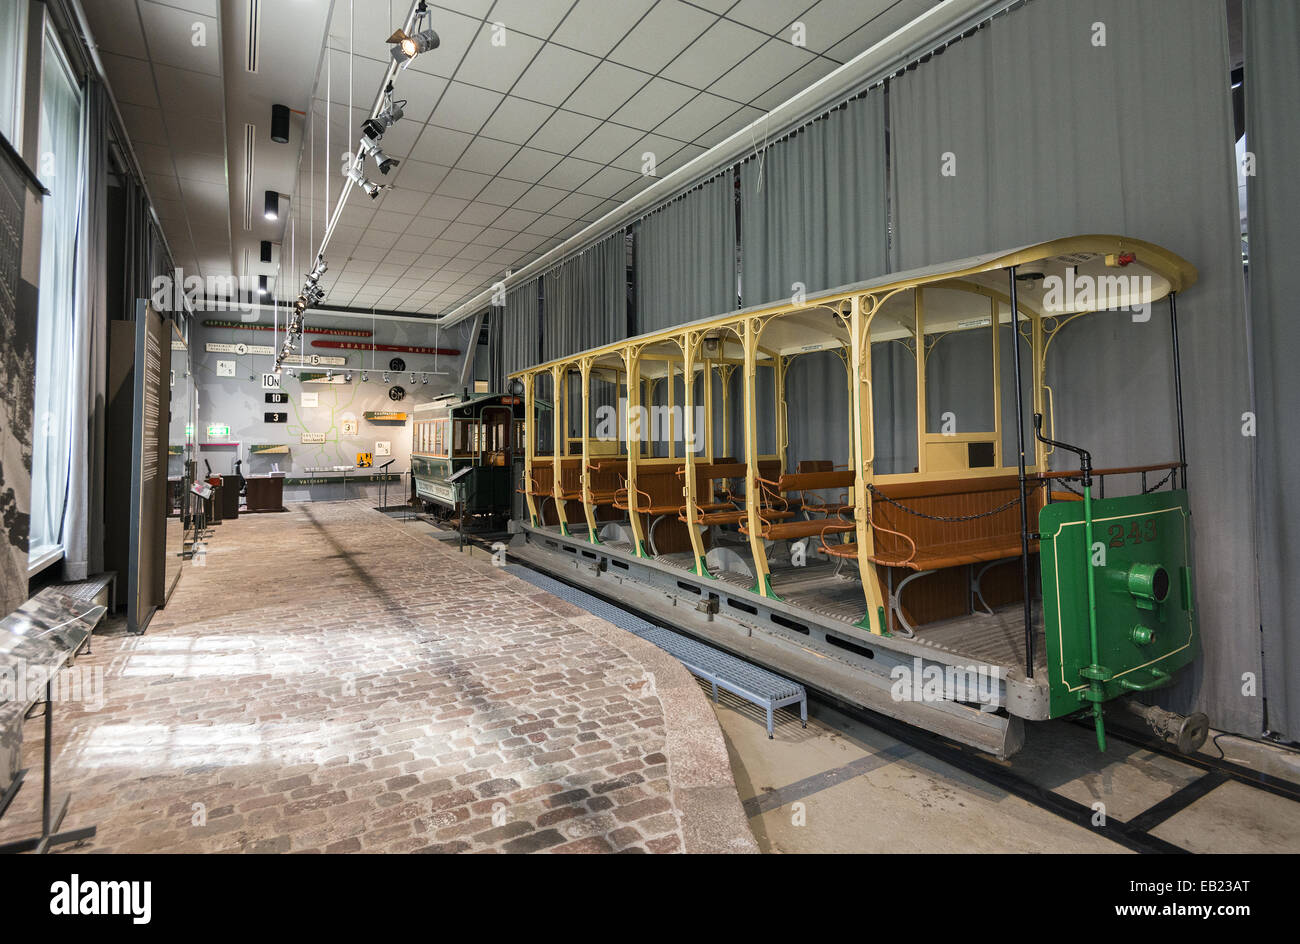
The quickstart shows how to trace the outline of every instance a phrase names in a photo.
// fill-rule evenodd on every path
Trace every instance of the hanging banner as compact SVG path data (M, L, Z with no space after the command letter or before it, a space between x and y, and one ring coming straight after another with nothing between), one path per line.
M272 355L276 353L274 347L259 345L250 345L239 343L227 343L205 342L205 351L209 353L232 353L238 355L252 354L257 355Z
M457 349L439 348L419 346L377 344L365 342L352 342L321 340L315 340L311 342L313 347L367 351L375 351L433 355L456 356L462 353Z
M204 327L217 328L242 329L264 331L276 330L277 326L263 323L212 319L205 319L202 323ZM310 334L323 334L365 338L372 336L372 332L368 330L321 327L310 327L303 329L303 333ZM283 324L278 328L281 332L285 331Z

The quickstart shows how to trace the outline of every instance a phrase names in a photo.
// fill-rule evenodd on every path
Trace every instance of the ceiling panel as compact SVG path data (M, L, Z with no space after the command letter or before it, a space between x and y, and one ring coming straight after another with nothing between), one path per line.
M237 271L261 238L283 243L279 292L292 298L341 191L352 189L329 248L328 302L376 304L407 311L444 312L654 183L643 171L646 152L652 153L658 178L686 163L934 5L936 0L438 0L428 5L441 45L397 73L395 97L404 101L404 118L384 135L383 151L401 163L386 177L367 159L363 173L387 188L371 201L340 176L340 154L358 147L360 121L368 115L390 61L386 38L407 16L413 0L295 0L263 5L259 73L243 69L246 5L205 0L100 0L86 7L135 147L146 168L176 254L208 267L225 253L224 269ZM244 125L254 125L253 226L244 230ZM296 109L288 146L269 142L269 109L277 101ZM261 219L261 193L268 188L288 196L288 210L275 223ZM806 26L807 47L792 45L789 25L797 19ZM193 47L194 23L205 23L209 45Z

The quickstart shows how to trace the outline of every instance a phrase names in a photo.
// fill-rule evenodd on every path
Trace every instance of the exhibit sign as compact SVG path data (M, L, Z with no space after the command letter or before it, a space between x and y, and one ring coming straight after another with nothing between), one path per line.
M240 355L267 355L272 356L276 353L274 347L262 345L251 345L240 343L229 343L207 342L204 349L208 353L226 353Z
M303 432L300 437L301 444L323 444L327 441L325 433L309 433Z

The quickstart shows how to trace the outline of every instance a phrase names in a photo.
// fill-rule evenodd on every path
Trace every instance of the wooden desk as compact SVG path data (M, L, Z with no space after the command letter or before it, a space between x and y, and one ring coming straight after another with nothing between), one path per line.
M264 475L246 476L246 497L248 513L282 512L286 510L283 505L283 476Z

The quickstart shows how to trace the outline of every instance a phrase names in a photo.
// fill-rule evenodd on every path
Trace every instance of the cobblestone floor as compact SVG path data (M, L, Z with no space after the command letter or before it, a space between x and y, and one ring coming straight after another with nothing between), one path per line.
M188 566L168 608L157 614L145 636L96 636L93 653L78 659L84 700L55 705L55 796L74 793L65 829L97 823L98 836L77 851L590 852L757 851L737 797L721 731L705 698L685 670L654 647L485 563L355 503L293 505L286 514L243 516L218 527L202 566ZM0 825L0 841L24 836L39 826L41 718L27 721L25 755L31 778ZM95 678L102 678L103 707L94 705Z

